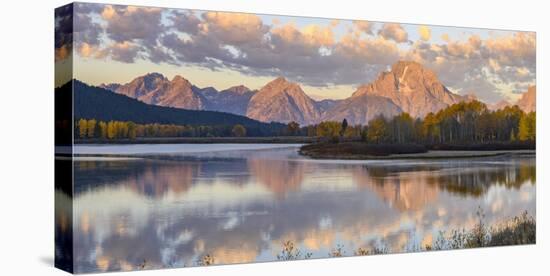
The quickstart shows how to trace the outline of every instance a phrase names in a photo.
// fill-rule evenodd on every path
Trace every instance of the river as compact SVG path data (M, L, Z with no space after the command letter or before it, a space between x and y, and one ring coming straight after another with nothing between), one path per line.
M488 224L497 223L526 211L535 216L535 157L504 157L446 160L398 160L372 161L313 160L297 155L299 145L233 144L176 144L170 145L77 145L74 150L77 156L84 154L89 156L75 158L73 207L75 272L115 271L148 268L196 266L204 255L210 255L216 264L255 262L277 260L285 241L292 241L303 255L310 253L312 258L328 257L332 250L339 247L344 255L352 255L357 248L385 247L391 252L407 252L432 243L441 231L473 227L477 220L476 211L481 208Z

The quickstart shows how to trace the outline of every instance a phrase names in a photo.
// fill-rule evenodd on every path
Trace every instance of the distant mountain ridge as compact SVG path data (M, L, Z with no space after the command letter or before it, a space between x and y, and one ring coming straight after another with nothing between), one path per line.
M322 117L322 121L341 121L345 118L349 124L354 125L360 124L363 125L367 125L369 121L380 115L385 117L390 118L403 112L401 108L393 103L391 99L379 96L371 95L362 95L364 96L351 97L340 102L327 111L325 115Z
M487 106L492 110L498 110L504 108L508 106L516 105L525 112L531 112L536 111L536 85L528 87L527 91L523 92L520 97L516 102L512 103L506 100L502 100L494 104Z
M225 126L231 129L235 124L240 124L246 127L247 131L250 135L262 136L276 133L286 126L279 123L265 123L242 116L234 114L213 111L191 110L147 104L139 100L98 87L88 85L78 80L74 80L56 89L56 93L70 93L72 88L74 92L74 115L75 119L85 118L86 119L95 119L105 121L115 120L122 121L131 121L142 124L151 123L205 126Z
M143 76L138 77L126 84L108 84L100 85L100 87L111 90L117 93L125 95L129 97L137 99L145 103L162 106L198 110L204 109L206 107L204 96L194 90L192 84L186 79L178 75L171 80L159 73L150 73Z
M365 125L376 116L392 117L404 111L416 118L421 118L431 112L436 112L458 102L477 100L475 95L461 95L453 93L441 82L433 71L414 61L398 61L387 71L383 72L371 83L360 85L351 97L341 100L326 100L315 101L304 92L299 85L279 76L255 92L242 84L219 91L212 87L199 88L180 76L175 76L171 81L159 73L150 73L136 78L125 84L103 84L101 87L149 104L195 110L203 110L218 111L241 115L263 122L276 122L287 123L294 120L303 126L329 120L342 121L345 117L350 124L360 124ZM533 85L516 104L527 112L535 110L535 93L536 89ZM510 103L503 102L487 106L491 109L508 105Z
M423 117L431 112L436 112L453 104L469 100L469 97L457 95L453 93L441 83L434 72L424 67L420 63L409 61L399 61L392 66L390 72L382 72L376 80L369 84L360 86L357 91L353 93L352 97L360 97L366 95L374 95L391 99L393 103L409 114L414 117Z
M491 110L499 110L504 108L508 106L512 106L512 105L509 101L505 100L502 100L498 102L493 104L488 105L488 109Z
M215 88L210 87L203 89L197 90L204 95L207 100L205 109L208 110L226 112L241 115L246 115L247 108L250 100L256 92L251 90L247 87L243 85L237 85L229 88L218 92Z
M305 93L297 83L289 82L284 77L279 77L264 86L251 98L247 109L246 116L264 122L274 121L286 123L293 121L303 125L313 123L319 120L321 112L315 101L305 94Z
M522 95L516 104L523 110L526 112L529 112L536 111L536 85L534 85L529 87L528 86L528 90L522 94Z
M145 75L137 77L128 83L124 84L111 83L109 84L101 84L99 87L136 99L148 104L194 110L204 110L226 112L241 115L245 115L248 103L254 92L242 85L229 88L220 92L212 87L200 88L192 84L186 79L181 76L177 75L170 81L163 75L159 73L149 73Z

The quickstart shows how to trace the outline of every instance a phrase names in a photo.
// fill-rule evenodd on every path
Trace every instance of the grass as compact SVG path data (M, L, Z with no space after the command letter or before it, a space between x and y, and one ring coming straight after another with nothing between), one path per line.
M199 259L197 263L198 266L209 266L214 264L215 262L215 260L213 256L209 254L206 254L199 258Z
M295 245L293 241L287 241L283 243L283 248L280 253L280 254L277 255L277 260L281 261L296 260L303 259L307 259L311 258L312 254L313 253L307 253L303 254Z
M382 245L378 246L374 246L372 249L368 249L361 247L359 247L354 253L355 256L360 256L375 255L386 254L390 253L390 252L386 246Z
M525 211L519 216L517 216L508 221L503 224L499 225L494 229L489 242L487 246L517 245L528 244L536 244L536 220Z
M536 244L536 219L525 211L519 215L495 225L490 226L485 223L485 212L480 208L476 209L477 222L470 230L462 229L457 229L446 232L440 232L439 236L429 245L423 245L415 244L403 249L403 252L413 252L458 249L488 247L498 246ZM301 260L310 259L314 253L301 251L293 241L288 240L283 243L280 253L276 255L277 261ZM382 241L370 248L360 247L351 252L353 256L360 256L386 254L393 253ZM346 251L343 245L339 244L329 251L328 257L340 257L347 256ZM209 266L214 264L215 260L213 255L207 254L200 257L196 264L200 266ZM143 262L145 267L146 261Z
M484 212L479 208L476 213L478 217L478 222L471 230L467 231L463 229L451 231L448 235L442 231L432 246L426 246L426 250L438 250L457 249L487 247L513 245L536 244L536 220L525 211L520 215L494 226L489 226L484 223Z
M335 249L334 247L329 254L329 257L340 257L345 256L345 253L344 246L340 244L338 244Z

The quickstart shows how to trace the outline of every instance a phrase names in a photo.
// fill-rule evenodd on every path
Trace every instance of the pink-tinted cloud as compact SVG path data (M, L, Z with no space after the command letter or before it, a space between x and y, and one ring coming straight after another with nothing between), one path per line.
M284 76L294 81L315 86L346 85L360 85L373 80L379 73L398 60L414 60L435 71L446 85L461 93L475 92L484 100L493 101L502 97L502 85L522 87L535 80L536 39L534 33L517 32L483 39L477 35L472 35L466 39L455 40L448 34L442 34L442 41L432 40L432 27L424 26L417 27L419 38L416 42L409 41L409 35L403 25L394 23L377 24L366 21L347 21L335 20L300 26L275 18L265 22L259 16L252 14L217 12L205 12L93 4L75 4L75 30L62 30L63 25L58 23L70 19L56 14L56 30L59 34L56 38L56 58L66 57L71 51L73 39L76 53L85 58L109 58L120 62L131 63L141 59L155 63L192 64L215 70L228 69L254 76Z
M392 40L399 43L403 43L408 41L408 34L400 24L394 23L385 23L379 31L378 34L386 39L391 40Z

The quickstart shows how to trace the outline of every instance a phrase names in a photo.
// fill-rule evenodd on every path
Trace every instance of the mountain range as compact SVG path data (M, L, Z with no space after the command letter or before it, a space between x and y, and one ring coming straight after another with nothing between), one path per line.
M352 98L357 98L367 96L377 96L389 99L403 111L408 113L413 117L423 117L431 112L435 112L448 106L459 102L469 100L468 97L458 95L453 93L442 84L434 72L415 62L408 62L402 61L394 64L389 72L382 72L376 80L369 84L360 86L357 91L353 93Z
M455 103L477 99L471 95L461 95L451 92L438 78L434 72L418 63L410 61L399 61L393 65L389 71L383 72L371 83L360 85L351 97L341 100L327 100L315 101L304 92L299 84L291 82L282 77L278 77L257 90L252 90L243 85L236 86L220 91L212 87L200 88L179 75L170 80L158 73L150 73L136 78L125 84L102 84L100 87L138 100L148 104L194 110L204 110L225 112L240 115L263 122L276 122L287 123L294 120L303 126L329 120L340 121L345 118L351 124L366 124L375 117L380 115L391 117L405 111L415 118L421 118L431 112L436 112ZM532 85L516 104L527 112L535 110L535 94L536 88ZM505 101L488 107L497 109L510 104Z
M150 73L143 76L135 78L130 82L126 84L113 84L100 85L101 88L108 89L120 94L136 99L145 103L150 104L168 107L173 107L194 110L198 110L205 109L205 105L206 99L201 93L197 93L198 88L194 87L188 80L178 75L171 80L159 73Z
M536 86L534 86L536 85L530 86L526 92L522 94L520 98L516 103L520 108L526 112L529 112L536 111Z
M488 106L490 110L498 110L510 106L516 105L525 112L529 112L536 111L536 86L534 85L528 87L527 91L523 92L520 97L516 102L512 103L508 101L504 100L498 102L494 104Z
M233 126L237 124L245 126L248 134L252 136L271 136L281 132L281 130L286 128L285 124L277 123L265 123L240 115L214 111L194 110L162 106L146 103L131 97L110 91L100 87L91 86L77 80L73 80L60 87L56 88L56 97L60 103L63 98L67 102L73 102L74 108L74 118L77 120L81 118L89 119L91 118L102 121L131 121L141 124L152 124L150 123L185 125L199 126L222 127L230 131ZM72 95L70 91L74 91Z

